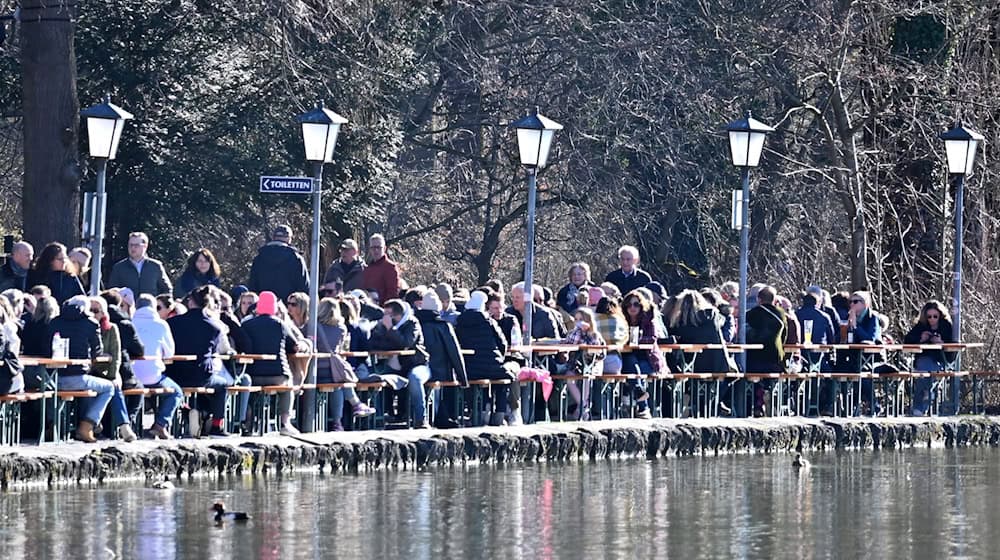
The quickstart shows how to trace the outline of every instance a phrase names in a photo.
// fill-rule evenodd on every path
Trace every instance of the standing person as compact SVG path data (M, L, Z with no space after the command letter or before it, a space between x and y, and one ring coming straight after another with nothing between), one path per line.
M224 426L227 387L234 385L234 379L216 357L229 347L225 337L225 326L207 313L215 304L211 294L212 286L202 286L192 291L187 300L189 307L187 312L170 318L167 322L175 342L175 352L179 355L193 355L198 358L194 361L186 361L174 362L166 367L166 374L179 385L183 387L209 387L216 391L207 397L212 417L209 435L222 436L229 436Z
M291 245L292 233L289 225L279 225L273 230L271 240L260 248L252 263L247 287L253 292L271 291L280 300L285 300L292 292L302 292L309 293L309 275L304 258L300 252Z
M149 237L143 232L131 232L128 238L128 257L117 262L113 265L108 283L112 287L129 288L135 296L144 293L154 295L172 292L172 285L164 269L162 262L148 257Z
M29 276L29 282L32 286L37 285L45 285L51 290L51 294L60 305L72 297L86 294L76 274L75 266L68 258L65 246L60 243L53 242L45 246L38 258L34 268Z
M12 288L27 292L31 285L28 284L28 277L34 257L34 251L32 245L24 241L20 241L14 244L10 256L5 264L0 267L0 292Z
M133 369L137 379L147 388L163 388L171 391L159 396L159 406L156 412L154 423L149 432L155 439L172 439L170 432L170 423L183 399L182 389L178 384L164 374L166 367L163 360L174 356L175 350L174 340L168 324L155 312L156 300L148 294L139 295L133 317L134 328L145 349L146 358L134 362Z
M428 357L428 366L431 372L431 381L457 382L459 387L442 387L443 402L434 419L435 426L439 428L459 428L458 399L460 388L469 388L465 362L459 348L459 343L452 324L441 317L442 303L434 291L429 291L424 295L422 308L414 313L420 324Z
M746 319L747 323L747 343L764 345L762 350L747 350L747 369L749 373L783 373L785 356L784 347L787 326L784 312L774 305L776 294L774 288L764 285L756 293L756 305L747 311ZM753 410L755 416L764 416L764 395L770 389L771 383L762 380L755 389Z
M569 282L560 289L556 296L556 305L562 311L572 317L578 306L579 306L578 295L581 291L585 291L596 285L591 280L591 271L589 265L583 262L576 262L570 265L567 274ZM596 305L596 301L589 303Z
M904 344L938 344L955 342L954 332L949 313L941 302L932 299L923 306L918 320L904 338ZM912 370L922 372L935 372L945 370L948 361L943 350L925 350L916 356ZM931 405L929 393L933 383L933 379L929 377L922 377L914 380L913 385L913 404L912 415L917 416L924 416Z
M189 256L185 269L175 285L174 296L178 298L182 298L197 287L204 285L220 286L220 279L221 271L218 263L211 251L206 248L200 248Z
M75 266L79 277L86 291L90 285L91 262L92 254L89 248L83 247L76 247L69 251L68 256Z
M288 386L292 385L292 373L286 350L290 349L295 352L306 352L309 348L300 344L291 330L292 326L277 317L279 303L275 292L265 291L260 293L255 316L243 323L243 330L249 339L251 352L258 354L267 354L274 355L275 359L265 360L255 360L248 369L255 386L268 386L275 385ZM278 410L280 425L280 434L293 435L300 433L291 423L292 392L285 391L278 394ZM266 419L257 419L259 423Z
M98 324L89 315L90 299L82 294L72 297L63 304L59 315L50 322L51 335L59 334L64 340L68 340L68 358L94 361L103 351ZM59 389L64 390L92 390L98 394L93 398L83 399L83 405L79 410L80 419L76 430L77 439L90 443L96 442L94 430L113 396L115 389L113 382L91 374L91 365L71 365L62 369L59 376ZM52 357L51 342L45 356Z
M364 273L367 266L364 261L358 258L359 252L358 244L353 239L347 238L340 245L340 258L329 267L323 279L324 284L340 281L344 292L364 288Z
M621 293L626 294L636 289L644 287L652 281L651 275L639 268L640 259L638 250L635 246L625 245L619 248L618 253L620 268L611 272L606 276L605 281L613 284L618 288Z
M397 264L388 258L386 241L382 234L374 234L369 238L368 257L368 265L363 274L363 290L377 292L380 302L387 302L400 296L400 278Z

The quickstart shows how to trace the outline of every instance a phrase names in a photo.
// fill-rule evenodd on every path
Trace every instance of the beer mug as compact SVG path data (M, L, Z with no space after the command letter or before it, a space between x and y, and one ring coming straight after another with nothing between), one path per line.
M808 345L812 344L812 340L813 320L804 320L803 323L804 329L803 338L804 344Z

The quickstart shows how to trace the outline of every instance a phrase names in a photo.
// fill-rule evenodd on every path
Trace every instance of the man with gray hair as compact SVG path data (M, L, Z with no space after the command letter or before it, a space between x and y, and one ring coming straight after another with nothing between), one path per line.
M32 245L23 241L19 241L13 245L11 253L6 262L0 269L0 292L13 288L27 293L29 286L27 284L27 275L34 257L34 253Z
M441 303L440 317L447 322L455 326L459 314L456 312L456 308L453 304L453 291L451 286L446 283L440 283L434 286L434 291Z
M369 238L368 257L368 265L363 274L363 288L368 291L374 291L378 293L378 300L383 303L400 296L401 281L397 264L388 258L387 251L387 243L383 235L376 233Z
M643 287L653 281L649 274L638 267L640 261L638 248L630 245L624 245L618 249L618 256L620 265L620 269L612 271L606 276L605 281L613 284L618 287L622 294L626 294L635 289Z

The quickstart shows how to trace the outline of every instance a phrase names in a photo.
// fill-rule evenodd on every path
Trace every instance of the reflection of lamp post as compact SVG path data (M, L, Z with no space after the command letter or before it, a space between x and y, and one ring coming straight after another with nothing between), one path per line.
M115 159L125 119L133 119L132 114L111 103L110 96L106 95L102 103L81 111L81 116L86 117L90 155L97 160L97 205L96 214L93 219L96 223L96 234L93 258L90 293L95 296L99 293L101 284L103 241L106 219L106 193L105 189L107 160Z
M537 108L532 113L510 124L516 131L521 165L525 167L528 175L528 204L526 221L527 241L525 263L525 301L522 339L526 345L531 345L533 289L534 229L537 170L546 165L555 131L561 130L563 126L540 114Z
M325 108L322 101L318 101L314 109L298 117L297 121L301 123L306 160L313 164L313 225L311 245L309 322L308 327L314 350L316 346L318 323L319 246L320 242L322 178L323 164L332 162L334 149L341 125L348 123L347 119L330 110ZM315 400L315 391L306 391L303 396L303 409L305 413L299 421L300 427L303 431L313 431ZM317 363L315 359L310 359L306 383L315 383Z
M939 136L944 141L949 173L958 176L955 200L955 246L953 284L953 329L955 341L961 343L961 296L962 274L963 224L964 198L964 184L966 176L972 174L978 144L984 140L983 136L974 130L964 127L961 121L953 128ZM959 413L960 385L959 378L955 377L952 383L952 401L955 414Z
M741 207L738 212L740 219L739 224L741 232L740 257L739 312L738 340L741 345L746 343L747 284L748 278L749 232L750 169L758 166L766 134L773 131L773 128L752 118L749 110L745 118L729 123L726 128L729 138L733 165L743 169ZM744 404L743 399L734 397L738 415L742 415ZM740 358L744 373L746 371L746 352L740 352ZM737 391L736 396L743 394Z

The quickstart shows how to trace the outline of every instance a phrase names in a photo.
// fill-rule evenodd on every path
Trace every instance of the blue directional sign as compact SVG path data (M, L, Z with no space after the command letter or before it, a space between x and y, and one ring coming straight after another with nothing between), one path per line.
M313 192L313 179L308 177L260 176L260 192L265 193L281 193L308 194Z

